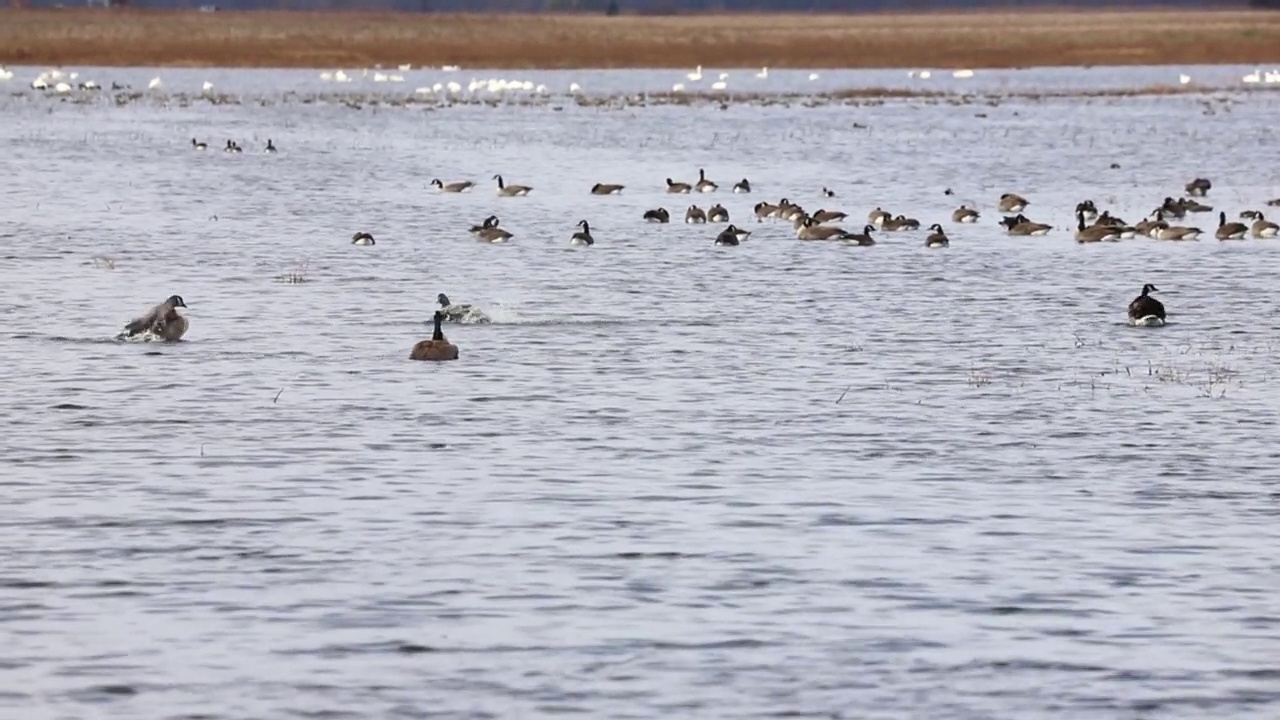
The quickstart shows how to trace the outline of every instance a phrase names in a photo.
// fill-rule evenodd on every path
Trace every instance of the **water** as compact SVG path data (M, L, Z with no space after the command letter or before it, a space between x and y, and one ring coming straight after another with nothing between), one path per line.
M336 102L223 105L60 101L17 88L1 100L1 315L0 710L26 718L477 717L1272 718L1278 713L1277 477L1280 244L1269 241L1076 245L1068 228L1075 202L1088 198L1133 222L1196 175L1215 181L1207 202L1234 215L1280 194L1274 163L1276 95L1259 93L960 104L906 99L868 107L483 107L346 107ZM952 247L926 251L923 232L882 235L873 249L795 241L784 224L747 222L753 202L780 198L849 211L851 229L876 205L946 226ZM444 365L408 362L440 292L486 309L494 324L445 327L462 360ZM176 346L111 343L122 323L175 292L187 299L191 330ZM719 226L684 226L683 208L719 200L755 235L737 249L711 246ZM995 198L1010 190L1031 198L1027 215L1057 227L1048 238L1010 239L996 227ZM1126 327L1123 310L1145 281L1160 286L1171 324L1155 330ZM492 212L517 236L509 246L478 245L465 230ZM700 166L723 188L716 196L667 196L662 178L693 181ZM427 185L432 178L476 180L472 194L439 195ZM495 175L536 188L528 198L496 198ZM574 222L590 219L597 246L569 248ZM247 153L191 152L193 135L217 147L234 137ZM948 222L961 201L984 212L976 227ZM626 183L623 196L590 197L593 182ZM641 224L644 209L672 209L672 225ZM355 230L374 233L376 247L350 246ZM754 195L725 192L740 177L752 179Z

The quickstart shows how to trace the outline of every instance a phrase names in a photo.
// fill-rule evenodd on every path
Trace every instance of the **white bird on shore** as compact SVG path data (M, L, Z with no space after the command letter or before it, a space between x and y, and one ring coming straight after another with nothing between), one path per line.
M768 77L768 67L762 67L761 71L755 75L757 76L755 77L763 79Z
M957 70L952 73L954 78L963 79L972 78L974 75L974 71L969 69L960 69L962 70Z
M722 91L726 89L727 83L723 81L717 81L711 85L711 89L717 91Z
M1191 83L1191 77L1186 74L1179 74L1179 83L1184 85Z
M150 81L148 85L148 89L156 89L161 87L162 85L161 79L159 77L155 77Z
M1247 74L1242 77L1242 82L1251 84L1261 82L1261 73L1260 69L1255 69L1254 73Z
M202 92L208 92L212 90L214 86L210 81L204 81L202 85Z
M702 66L698 65L695 71L687 74L687 78L692 81L698 81L702 79Z
M569 89L569 93L575 95L579 93L582 88L578 83L575 82L570 84Z
M819 74L817 73L812 73L807 77L811 81L815 81L819 79Z

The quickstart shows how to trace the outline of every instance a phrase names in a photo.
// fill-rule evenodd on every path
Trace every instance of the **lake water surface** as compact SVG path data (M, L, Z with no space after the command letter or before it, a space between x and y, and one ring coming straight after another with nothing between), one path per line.
M1072 208L1086 197L1133 223L1197 175L1214 180L1206 203L1234 215L1280 195L1278 94L1263 92L1001 101L903 99L870 105L592 107L558 101L539 106L399 107L272 101L297 88L298 74L218 70L215 85L245 88L240 104L46 96L26 88L32 69L0 88L0 429L0 715L27 718L930 718L1274 718L1280 715L1280 312L1280 241L1213 241L1216 212L1187 218L1207 231L1201 242L1074 243ZM951 247L926 251L923 232L882 233L875 248L798 242L785 223L749 221L754 202L781 199L848 212L853 230L876 205L948 228ZM485 309L494 323L445 327L462 359L441 365L408 361L441 292ZM192 329L175 345L112 343L121 324L173 293L185 297ZM711 245L720 225L683 225L684 207L720 201L754 235L737 249ZM1001 192L1030 197L1029 217L1056 226L1047 238L1010 238L996 225ZM1145 283L1158 285L1171 322L1158 330L1127 327L1124 309ZM516 237L509 245L478 244L465 230L493 212ZM666 195L664 178L693 182L700 167L722 187L715 196ZM1181 68L1098 76L1098 87L1141 86ZM145 85L154 70L95 71L96 81ZM497 198L497 174L535 189L527 198ZM205 71L175 71L164 82L196 94ZM470 194L436 194L431 179L476 181ZM597 245L569 247L577 220L589 219ZM192 152L193 136L216 148L234 138L246 153ZM976 226L949 222L960 202L983 211ZM589 196L594 182L626 184L622 196ZM642 212L664 205L673 224L643 224ZM353 232L371 231L377 246L352 247ZM659 91L680 75L652 73ZM727 192L745 176L754 194Z

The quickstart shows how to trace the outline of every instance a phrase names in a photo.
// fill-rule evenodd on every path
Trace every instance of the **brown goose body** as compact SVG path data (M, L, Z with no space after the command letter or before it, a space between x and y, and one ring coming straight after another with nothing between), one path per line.
M122 339L133 338L149 334L153 337L169 342L176 342L184 336L189 326L187 318L177 312L177 308L186 308L185 302L180 296L174 295L154 307L145 314L129 322L117 337Z
M442 324L445 314L437 310L434 315L434 329L432 339L417 342L411 350L410 359L422 361L445 361L458 359L459 353L457 346L449 342L445 337L442 331Z

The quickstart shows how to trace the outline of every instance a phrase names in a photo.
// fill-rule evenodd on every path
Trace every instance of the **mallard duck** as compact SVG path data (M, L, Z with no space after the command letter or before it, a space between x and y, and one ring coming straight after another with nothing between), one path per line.
M370 233L364 232L355 232L352 237L351 244L362 246L370 246L376 244L374 237Z
M457 346L449 342L445 337L441 327L446 315L440 311L436 311L433 318L434 326L433 337L429 340L423 340L415 344L411 350L410 359L422 361L446 361L459 359L459 351Z
M649 210L644 213L643 218L646 221L652 223L669 223L670 219L669 212L664 208L661 207Z
M189 326L187 318L177 312L177 308L187 308L182 296L173 295L154 307L143 315L129 322L117 336L117 339L137 341L156 341L175 342L182 338Z
M437 299L441 307L438 311L443 314L446 321L463 324L485 324L490 322L490 318L481 311L468 304L453 305L445 293L439 293Z
M1130 324L1146 326L1159 326L1165 324L1166 312L1161 302L1150 296L1150 292L1159 291L1153 284L1145 284L1139 297L1135 298L1128 306L1127 316Z

